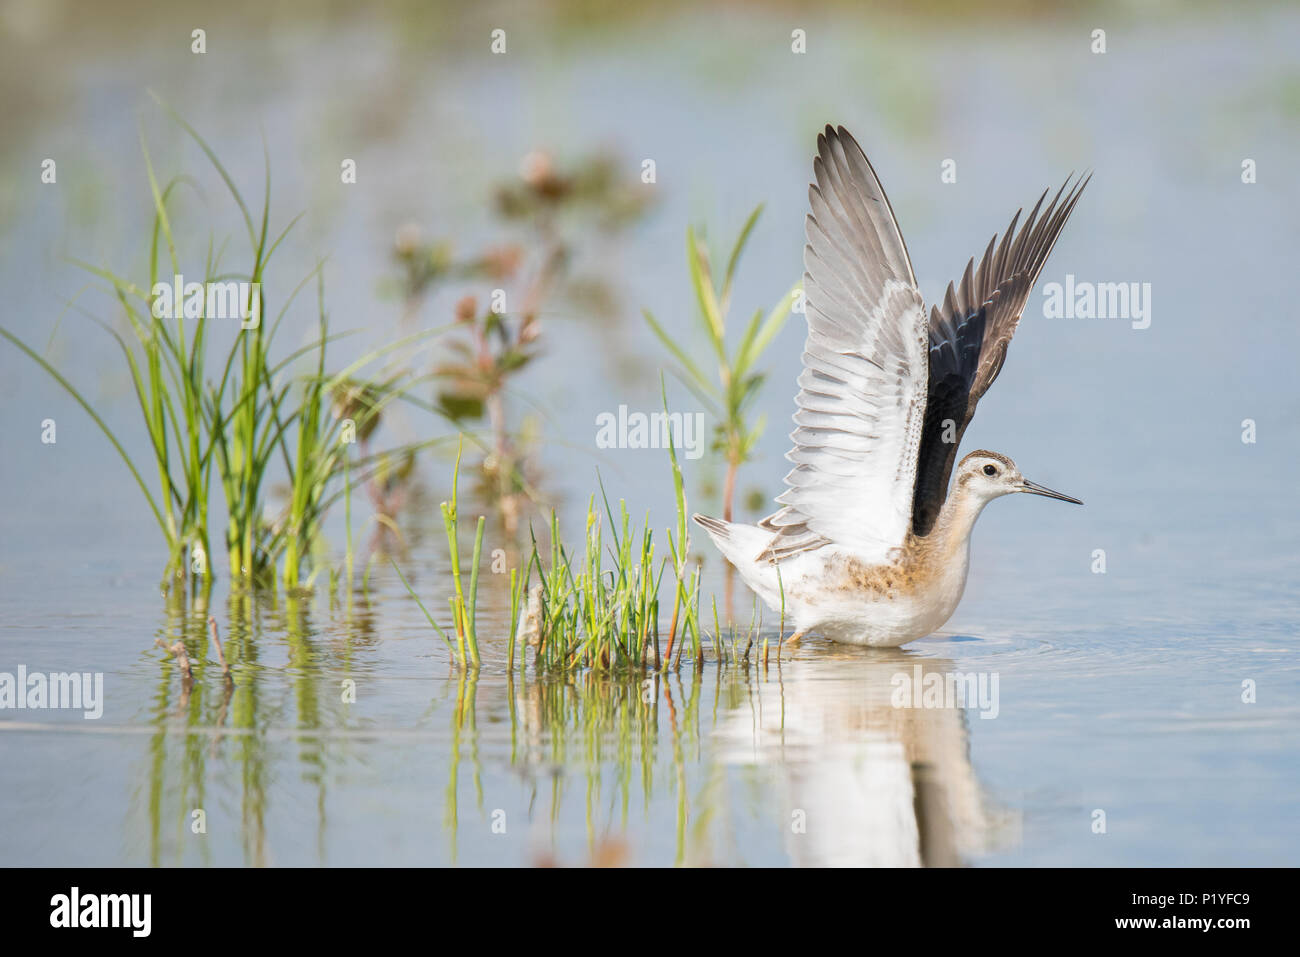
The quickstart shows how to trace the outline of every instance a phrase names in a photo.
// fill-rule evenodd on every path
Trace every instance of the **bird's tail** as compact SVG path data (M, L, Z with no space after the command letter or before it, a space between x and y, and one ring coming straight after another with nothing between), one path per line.
M758 563L757 559L771 541L772 533L752 525L728 522L696 513L692 515L693 520L707 531L711 539L722 554L740 573L742 580L767 600L773 591L776 580L775 567L766 562Z
M720 536L724 539L729 538L730 523L698 513L692 513L692 519L705 529L716 542Z
M759 532L757 528L724 521L695 512L691 518L707 531L710 537L725 557L735 563L742 561L747 557L752 558L741 554L743 547L752 537L744 534L746 530L750 532Z

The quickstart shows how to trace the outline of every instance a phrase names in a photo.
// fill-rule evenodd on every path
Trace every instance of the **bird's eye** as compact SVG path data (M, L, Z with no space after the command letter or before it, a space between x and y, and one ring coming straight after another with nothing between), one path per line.
M998 471L996 467L992 465L984 465L983 470L984 474L990 476L994 476L998 474Z

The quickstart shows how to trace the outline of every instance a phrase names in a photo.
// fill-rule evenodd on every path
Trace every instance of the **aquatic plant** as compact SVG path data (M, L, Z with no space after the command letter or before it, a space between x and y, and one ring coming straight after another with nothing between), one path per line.
M145 286L110 270L79 261L77 265L108 283L129 328L125 333L92 316L116 340L131 379L158 479L157 496L144 479L145 464L133 461L118 436L77 387L28 344L4 328L0 334L36 362L81 405L113 445L137 483L162 532L168 552L163 589L189 581L197 588L210 589L213 573L209 531L210 488L214 467L228 513L225 540L231 579L246 585L272 583L275 565L283 558L285 586L298 586L301 562L318 536L323 513L343 492L337 487L344 472L358 467L362 481L381 463L376 455L351 461L344 447L354 429L371 429L383 408L415 380L402 375L364 384L370 399L351 421L323 414L332 390L387 353L440 333L441 329L418 333L367 353L336 374L326 375L326 345L340 337L327 329L320 264L294 288L270 322L265 280L268 264L298 219L273 236L270 227L271 164L265 155L265 185L260 213L256 219L228 171L198 131L164 105L172 119L197 143L232 197L247 232L251 262L245 271L223 265L224 246L209 238L200 273L204 281L179 283L184 273L171 211L178 188L192 181L179 175L160 185L143 135L140 142L154 210ZM271 357L274 338L297 295L313 277L318 283L319 337L274 362ZM289 502L278 517L268 520L266 494L277 460L283 463L288 482ZM240 321L227 350L209 358L210 329L234 305ZM302 378L292 375L294 364L315 353L315 372ZM223 303L211 290L226 291L225 310L212 310Z
M616 514L602 488L599 505L595 494L589 499L583 538L573 547L565 545L557 513L550 511L545 547L531 534L531 546L521 565L510 572L510 626L506 639L508 668L526 672L530 662L535 672L564 672L581 668L626 671L679 669L686 649L697 667L703 664L707 639L701 620L701 580L699 564L689 558L688 511L684 483L674 443L668 443L676 512L675 527L667 530L668 553L658 553L649 517L635 527L625 501L620 500ZM466 565L460 552L458 494L460 455L452 479L452 499L442 506L450 557L452 626L440 626L394 561L398 577L461 667L478 666L480 658L476 620L477 584L485 518L478 518L465 588ZM715 605L713 646L719 660L740 660L734 632L730 644L723 640ZM661 630L661 593L666 577L673 607L665 630ZM752 629L743 657L747 661L752 643Z
M716 383L691 356L692 348L672 336L647 308L642 315L656 336L680 364L679 378L710 410L716 421L713 450L723 453L727 465L722 498L723 519L731 522L738 468L747 461L765 426L765 416L749 422L749 410L763 383L764 373L753 371L756 363L788 319L801 286L797 282L769 311L755 310L733 353L728 354L727 330L735 273L745 247L763 209L760 205L750 214L733 245L721 276L714 274L707 245L693 228L688 228L686 240L688 269L697 305L697 318L718 366Z
M491 432L491 444L481 466L485 499L499 508L507 531L513 538L518 522L521 498L526 495L529 484L526 473L527 446L520 443L510 429L505 404L505 391L510 380L536 358L540 327L535 314L525 314L518 323L493 310L480 311L473 296L465 296L457 305L456 322L466 335L447 344L450 358L436 365L434 372L441 380L437 398L439 410L452 421L461 424L486 416Z
M325 373L325 344L329 338L322 288L319 284L320 332L316 373L303 380L301 397L293 416L297 423L295 456L286 462L290 492L284 519L276 528L267 547L273 555L283 551L283 578L286 589L298 587L301 562L318 540L325 513L341 495L348 499L347 584L352 587L352 565L350 508L351 470L355 463L363 468L362 478L376 485L389 474L394 456L410 463L415 450L442 440L412 443L394 450L372 454L365 452L353 463L350 450L353 443L365 447L389 404L406 397L410 387L421 380L406 368L375 379L358 379L357 371L386 354L424 337L418 334L367 353L338 373ZM342 488L337 487L340 474L344 479Z
M525 502L537 499L532 465L536 438L528 422L513 423L506 399L512 381L539 356L544 313L561 300L586 311L606 312L614 298L602 280L571 275L576 249L598 231L614 231L634 221L648 208L651 193L644 184L629 182L619 175L619 164L608 156L593 156L560 170L546 153L534 152L525 157L519 176L496 187L494 209L505 224L523 228L520 239L495 244L472 256L458 257L450 240L423 241L416 226L400 229L394 253L402 272L400 285L408 321L431 291L443 282L493 283L485 309L476 295L466 293L456 302L454 331L444 339L445 356L435 365L437 410L463 429L483 420L490 432L479 467L481 496L497 510L508 537L515 540Z

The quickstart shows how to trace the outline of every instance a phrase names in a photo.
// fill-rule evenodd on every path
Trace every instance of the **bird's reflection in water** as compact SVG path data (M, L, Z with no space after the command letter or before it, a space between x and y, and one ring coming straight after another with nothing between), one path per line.
M967 719L979 720L979 703L968 699L965 706L923 707L913 701L909 686L919 677L930 688L959 672L952 661L899 650L809 646L753 684L750 704L733 710L717 725L727 763L769 766L784 786L786 842L793 863L800 866L957 866L1015 840L1018 822L1012 813L996 808L981 792L969 755ZM905 706L895 706L902 688L907 690Z

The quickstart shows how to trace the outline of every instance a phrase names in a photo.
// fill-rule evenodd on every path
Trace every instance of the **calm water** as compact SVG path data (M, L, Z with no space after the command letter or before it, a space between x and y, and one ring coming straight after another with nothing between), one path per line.
M220 582L208 610L170 610L156 592L162 560L152 520L124 468L81 410L12 347L0 347L4 455L0 457L0 670L104 672L104 715L0 710L0 863L19 864L1294 864L1300 856L1299 514L1294 495L1300 437L1293 294L1300 187L1289 168L1300 144L1300 14L1263 5L1219 21L1106 20L1110 53L1088 54L1089 20L977 28L920 20L673 13L654 23L510 19L511 55L474 54L489 23L435 14L378 21L211 21L207 59L188 54L192 15L154 8L128 36L99 23L7 15L0 263L6 326L43 346L140 450L129 384L102 331L68 304L86 284L65 255L139 271L148 205L136 123L165 170L203 171L143 92L156 88L210 136L248 192L259 192L262 130L276 171L275 214L309 211L303 232L285 248L280 282L296 281L325 252L330 313L368 348L397 335L399 306L378 296L395 228L408 220L474 247L495 235L483 199L527 150L544 145L565 156L608 145L633 167L655 158L657 208L641 226L582 260L619 290L617 319L548 316L546 352L520 386L544 416L546 485L574 532L599 467L609 494L666 526L671 493L662 452L597 450L594 421L600 411L657 408L660 351L636 319L642 305L683 330L691 313L680 238L690 220L728 236L756 201L768 204L738 280L740 311L773 301L797 275L811 143L821 122L844 122L861 138L889 190L927 295L934 297L1019 205L1079 167L1098 171L1043 278L1152 283L1152 321L1044 319L1035 293L1000 381L984 401L964 446L1010 453L1031 478L1085 499L1085 509L1019 498L993 504L978 527L967 597L943 634L885 654L807 642L778 666L687 669L644 684L592 674L546 679L508 673L495 637L476 676L460 675L391 571L376 569L368 600L232 600ZM421 495L403 518L406 569L431 608L441 608L446 565L436 515L447 463L424 459ZM792 324L773 347L762 405L771 425L741 487L777 492L802 331ZM996 716L990 707L892 707L895 676L996 675ZM208 663L188 698L154 639L184 637L202 660L206 613L217 616L235 668L230 694ZM711 510L709 458L687 464L694 506ZM499 580L487 577L484 619L497 635L505 624ZM395 442L438 428L415 415L387 424ZM338 189L339 157L358 159L359 184ZM38 185L39 160L58 157L58 186ZM792 27L809 30L809 56L788 53ZM310 308L289 320L301 342L310 337ZM105 295L77 300L94 315L112 314ZM58 421L57 445L39 443L42 419ZM424 320L441 322L452 294L430 303ZM957 159L958 183L940 184L940 162ZM1259 182L1240 182L1242 159L1257 160ZM342 545L342 513L333 514L329 539ZM206 835L191 833L194 810L206 813Z

